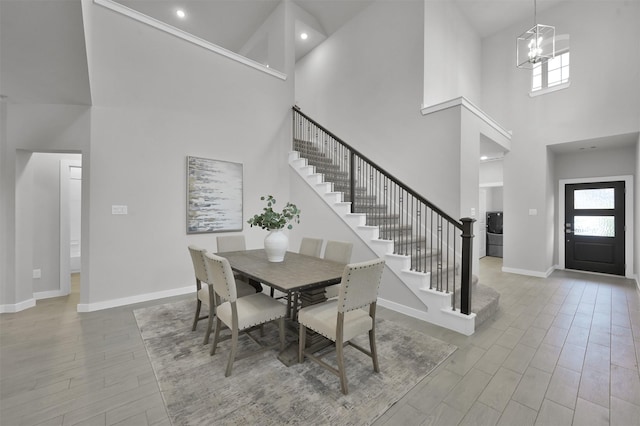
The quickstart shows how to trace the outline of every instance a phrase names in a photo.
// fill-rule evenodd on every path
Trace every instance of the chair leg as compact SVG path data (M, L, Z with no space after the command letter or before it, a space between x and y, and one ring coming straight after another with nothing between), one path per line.
M338 339L336 342L336 355L339 373L340 373L340 381L342 393L346 395L348 394L348 387L345 369L344 360L344 351L342 339Z
M279 325L280 341L280 352L283 352L285 347L285 335L284 318L280 318L278 321Z
M214 334L214 339L210 353L210 355L214 355L216 350L219 339L220 331L222 326L222 322L218 317L216 321L216 326Z
M375 338L375 327L369 331L370 350L373 363L374 371L377 373L381 372L380 371L378 361L376 345Z
M205 345L209 343L209 339L212 329L213 325L214 311L210 306L207 328L206 333L204 339L203 345Z
M232 330L231 348L230 352L227 366L225 374L225 377L229 377L231 375L233 363L234 361L238 343L238 330L235 326Z
M202 302L198 299L197 302L197 306L193 323L192 327L192 331L195 331L199 317L201 309Z
M306 328L303 324L299 324L299 342L298 357L299 363L303 363L304 361L304 352L306 341L305 343L306 337Z

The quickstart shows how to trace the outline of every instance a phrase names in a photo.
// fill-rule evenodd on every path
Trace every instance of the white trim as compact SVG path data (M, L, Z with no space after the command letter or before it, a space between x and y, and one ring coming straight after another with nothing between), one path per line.
M560 179L558 183L558 231L557 235L558 241L558 269L565 269L564 218L565 220L565 186L568 184L593 183L616 181L625 181L625 276L627 278L634 278L633 261L634 257L633 242L634 229L633 214L634 192L632 175L624 175L622 176L615 176L584 178L566 179Z
M439 317L450 317L444 321L447 324L434 322L436 312L431 313L419 310L382 298L378 298L376 303L380 306L429 323L450 330L454 331L467 336L474 334L475 328L475 322L476 314L472 313L468 315L464 315L457 311L453 311L450 306L445 309L441 309Z
M429 106L424 106L420 109L423 116L454 107L458 106L462 106L466 108L471 112L509 140L511 140L512 135L510 131L507 130L503 127L495 120L482 111L482 110L465 98L461 96L441 103Z
M529 270L520 269L516 268L502 267L502 272L511 273L528 276L543 278L548 278L551 274L557 267L552 265L548 270L544 272Z
M70 261L70 210L69 206L70 202L70 167L82 167L82 161L61 159L60 162L60 193L59 197L60 209L60 223L59 227L60 237L60 249L59 253L60 259L60 275L59 280L60 286L59 295L62 296L70 294L70 278L71 272ZM59 296L49 296L53 298Z
M546 94L560 90L570 87L571 83L572 82L568 82L549 87L548 87L534 91L530 91L529 94L530 97L536 97L540 95Z
M116 2L112 0L93 0L94 3L138 21L175 36L196 45L263 72L269 74L282 80L286 80L288 76L284 73L267 67L253 60L198 37L187 32L150 17Z
M117 307L155 300L170 297L193 293L195 294L195 288L191 286L151 293L144 294L128 297L87 304L77 304L77 312L90 312Z
M501 182L491 182L487 183L479 184L480 189L481 188L496 187L503 187L505 183Z
M64 296L68 295L68 293L65 294L62 290L49 290L51 291L46 291L34 293L33 295L35 300L39 300L52 298Z
M36 306L36 299L32 298L25 301L20 302L16 304L10 304L0 305L0 313L14 313Z

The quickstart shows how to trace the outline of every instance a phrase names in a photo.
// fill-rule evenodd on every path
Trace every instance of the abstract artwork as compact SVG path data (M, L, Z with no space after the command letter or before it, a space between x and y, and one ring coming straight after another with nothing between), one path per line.
M241 231L243 227L243 164L188 156L187 161L187 234L233 231Z

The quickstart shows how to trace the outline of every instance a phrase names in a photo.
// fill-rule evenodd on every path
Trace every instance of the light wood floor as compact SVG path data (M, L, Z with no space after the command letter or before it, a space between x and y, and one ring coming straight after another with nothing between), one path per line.
M389 410L375 425L447 425L468 424L491 425L564 424L587 425L637 425L640 417L640 380L637 361L640 357L640 298L633 281L557 270L548 280L501 273L501 259L484 257L481 261L480 281L497 289L501 294L499 314L481 327L473 336L467 337L379 308L378 316L392 319L458 346L458 351ZM78 294L74 292L68 297L38 301L37 307L17 313L0 315L0 424L4 426L23 425L170 425L162 399L133 315L135 308L181 299L175 298L90 313L77 313Z

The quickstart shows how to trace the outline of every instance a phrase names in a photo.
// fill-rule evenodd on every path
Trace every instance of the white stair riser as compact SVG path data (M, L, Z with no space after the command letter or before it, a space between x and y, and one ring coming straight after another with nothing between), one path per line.
M387 266L416 296L426 306L426 311L420 311L390 302L381 300L381 306L386 306L423 320L458 332L467 335L473 334L475 327L475 314L464 315L452 310L452 294L429 289L430 274L411 271L411 256L393 255L394 242L387 240L379 240L379 226L366 226L366 215L362 213L351 213L351 203L342 201L342 192L333 192L331 183L323 182L323 174L317 174L312 166L307 166L306 161L302 164L296 155L290 154L290 166L309 183L311 188L318 193L344 222L380 257L384 257Z

